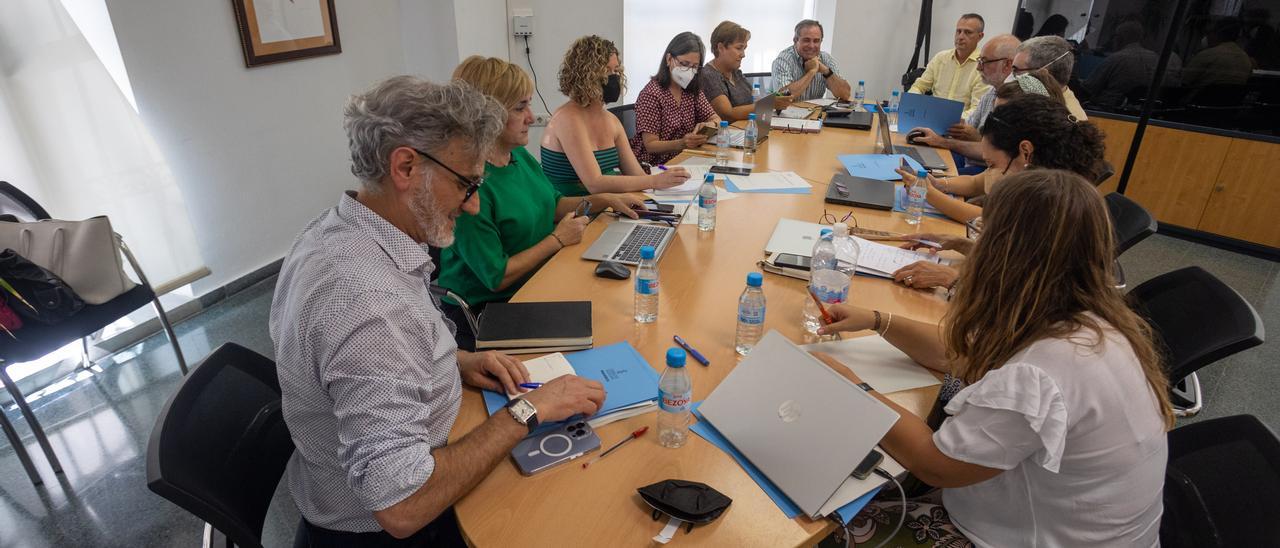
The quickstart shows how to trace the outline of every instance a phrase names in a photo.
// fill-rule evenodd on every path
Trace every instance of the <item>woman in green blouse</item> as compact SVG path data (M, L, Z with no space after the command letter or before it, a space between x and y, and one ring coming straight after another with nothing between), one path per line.
M440 273L437 283L459 295L476 312L489 302L508 301L538 267L562 248L579 243L589 218L574 216L583 200L589 201L592 214L609 207L635 219L632 209L644 207L640 198L626 194L598 194L582 197L563 197L550 183L538 162L525 148L533 115L530 105L534 84L521 68L500 59L473 56L463 61L452 77L466 81L509 107L507 125L486 160L484 185L479 188L480 210L476 215L465 215L457 219L454 244L442 250ZM474 349L474 338L458 306L446 299L444 310L457 326L459 347L469 350Z

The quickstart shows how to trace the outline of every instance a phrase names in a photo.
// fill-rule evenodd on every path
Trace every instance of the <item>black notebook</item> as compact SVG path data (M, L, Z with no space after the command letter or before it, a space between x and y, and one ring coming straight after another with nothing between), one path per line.
M476 350L501 350L508 353L533 353L584 349L592 347L592 310L590 301L495 303L487 305L481 315L476 341Z
M866 178L837 173L831 179L824 201L828 203L883 210L893 210L895 198L895 186L893 182Z

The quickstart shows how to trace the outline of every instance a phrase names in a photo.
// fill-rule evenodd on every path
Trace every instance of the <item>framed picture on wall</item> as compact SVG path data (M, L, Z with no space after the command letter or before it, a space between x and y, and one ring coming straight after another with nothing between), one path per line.
M231 0L239 30L246 66L250 67L324 55L336 54L341 52L334 0Z

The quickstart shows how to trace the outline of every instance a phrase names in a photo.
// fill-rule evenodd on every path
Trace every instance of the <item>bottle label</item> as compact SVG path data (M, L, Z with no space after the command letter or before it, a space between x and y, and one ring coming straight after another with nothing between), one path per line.
M823 270L815 272L811 280L810 287L819 300L826 304L838 304L847 301L850 284L850 279L848 275L836 270Z
M924 200L927 194L927 190L923 184L912 185L909 189L909 195L912 200Z
M765 308L763 306L755 310L739 309L738 318L739 323L754 325L758 325L763 324L765 317Z
M647 295L651 294L655 295L659 293L659 283L658 279L647 279L636 277L636 292L639 294L643 294Z
M712 208L716 206L718 197L707 197L699 195L698 200L698 207L703 208Z
M688 391L679 393L672 393L660 390L660 407L663 411L678 413L688 410L691 402L692 392Z

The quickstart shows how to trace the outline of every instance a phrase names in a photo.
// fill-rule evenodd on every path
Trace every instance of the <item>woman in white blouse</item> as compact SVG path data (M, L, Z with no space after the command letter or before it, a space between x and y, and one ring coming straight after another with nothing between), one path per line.
M854 306L837 305L830 310L835 320L824 332L872 330L928 368L951 373L969 383L944 408L950 417L933 433L923 420L873 390L873 394L902 415L880 445L924 482L942 489L925 500L911 501L906 523L893 540L901 544L1002 546L1157 546L1167 449L1164 432L1173 425L1165 375L1147 324L1129 308L1112 281L1113 241L1105 203L1091 183L1065 171L1035 170L1010 177L990 193L984 230L964 267L965 273L941 327ZM902 510L892 497L868 507L853 523L853 541L874 545L892 532ZM861 382L855 374L828 357L819 357L855 383Z

